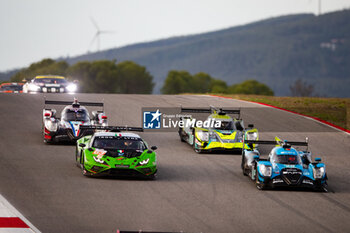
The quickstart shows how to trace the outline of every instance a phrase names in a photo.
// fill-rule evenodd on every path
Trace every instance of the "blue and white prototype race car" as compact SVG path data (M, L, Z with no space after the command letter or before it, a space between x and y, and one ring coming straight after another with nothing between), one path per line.
M45 106L43 110L43 123L42 128L43 130L44 142L49 143L57 142L66 141L74 142L80 138L88 134L92 134L93 131L86 129L81 129L80 126L108 126L107 117L105 114L103 109L104 105L103 103L90 102L80 102L76 99L74 99L73 103L68 101L59 101L45 100ZM56 110L51 108L47 108L46 105L66 105L62 111L60 118L56 116ZM101 107L103 111L92 111L92 117L90 117L89 111L83 106L97 107Z
M268 188L281 187L303 187L321 191L327 191L327 177L325 164L321 162L321 158L316 158L313 163L311 159L311 153L308 149L308 142L307 137L305 142L301 142L283 141L276 137L274 141L261 141L245 140L244 143L251 149L244 149L242 152L242 160L241 167L245 176L249 176L255 183L257 188L260 190ZM255 144L265 144L274 146L269 154L267 159L262 159L258 150L251 146ZM298 150L292 146L302 146L307 147L305 151Z

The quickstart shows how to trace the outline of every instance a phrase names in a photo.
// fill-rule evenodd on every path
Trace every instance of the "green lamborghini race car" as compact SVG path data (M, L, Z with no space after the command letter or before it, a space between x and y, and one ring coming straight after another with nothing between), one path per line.
M192 146L195 152L199 153L204 152L222 151L237 152L241 151L243 146L243 138L250 140L258 140L258 130L250 123L246 129L244 126L243 121L240 117L240 110L236 109L219 109L212 107L208 109L199 109L181 108L181 113L210 113L206 121L200 123L202 124L197 124L197 120L190 117L182 117L183 123L178 132L182 142L186 142ZM232 118L227 114L235 114L239 116L236 118ZM256 147L255 143L253 147Z
M76 152L76 163L78 167L80 167L84 176L117 176L142 177L152 179L154 179L157 171L156 160L156 155L155 151L157 147L153 145L150 149L146 142L137 134L124 131L136 131L143 132L142 128L112 126L83 126L97 131L92 135L83 137L77 141Z

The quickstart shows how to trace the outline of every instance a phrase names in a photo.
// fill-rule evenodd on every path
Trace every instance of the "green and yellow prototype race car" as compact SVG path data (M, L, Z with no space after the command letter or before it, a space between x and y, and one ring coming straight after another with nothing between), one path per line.
M210 113L206 121L199 122L191 117L182 117L183 123L179 128L179 134L181 141L186 142L192 146L195 152L199 153L204 152L222 151L237 152L241 152L243 145L243 138L250 140L258 140L258 130L250 123L246 129L244 126L243 121L240 117L240 109L218 109L214 107L210 107L209 109L181 108L181 113ZM236 118L232 118L227 114L234 114L239 116Z

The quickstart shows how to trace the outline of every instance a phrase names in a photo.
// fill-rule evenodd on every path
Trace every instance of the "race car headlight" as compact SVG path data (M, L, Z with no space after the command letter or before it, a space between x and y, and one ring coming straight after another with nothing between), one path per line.
M208 132L200 131L197 133L199 139L202 141L209 141L209 133Z
M314 168L313 171L315 180L316 179L320 179L324 176L325 172L325 167L320 167L318 168Z
M149 160L149 159L149 158L142 161L139 162L140 165L144 165L148 164Z
M48 130L52 132L57 131L57 127L58 127L56 122L54 122L50 120L51 121L45 121L45 126L47 129Z
M30 91L37 91L41 88L40 87L32 83L30 83L28 87Z
M104 161L94 156L93 157L94 161L102 164L104 163Z
M73 84L69 84L66 88L68 92L75 92L77 89L77 85L72 83Z
M247 140L256 140L258 136L257 132L248 132L247 135Z
M266 177L270 177L272 174L272 168L271 166L267 166L262 164L263 165L259 165L259 169L261 174Z

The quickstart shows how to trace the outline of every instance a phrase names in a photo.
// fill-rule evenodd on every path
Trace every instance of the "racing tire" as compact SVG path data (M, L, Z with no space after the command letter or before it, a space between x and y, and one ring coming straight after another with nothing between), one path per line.
M184 140L182 135L183 129L181 128L179 128L179 134L181 143L182 142L186 142L186 140Z
M193 142L193 147L194 151L198 154L202 153L202 150L197 148L196 149L195 142Z
M202 153L202 150L197 148L196 147L196 140L195 131L193 128L193 144L192 144L194 151L198 154Z
M197 148L196 147L196 141L195 130L194 128L192 132L193 136L193 144L192 144L194 151L198 154L202 153L202 150Z
M77 167L81 168L81 156L81 152L79 152L78 147L76 147L75 160ZM78 162L79 160L80 162Z
M181 142L186 142L182 137L181 135L180 138Z
M54 144L55 143L55 139L53 136L51 139L47 139L43 138L45 139L43 140L45 144Z
M157 178L157 173L155 173L153 174L148 176L147 179L150 180L156 180Z
M241 164L242 172L244 176L248 176L247 168L246 170L245 167L245 157L246 156L242 155L242 160Z
M45 139L43 140L45 144L52 144L53 142L54 141L50 140Z
M81 166L82 171L82 175L86 177L92 177L91 173L86 170L83 164Z
M314 187L314 191L317 192L326 192L327 194L328 190L328 185L326 184L324 185L322 185Z
M256 171L256 176L255 180L256 188L259 190L265 190L266 188L266 184L260 183L258 177L258 171Z
M86 177L92 177L91 173L86 170L84 164L84 162L80 164L80 167L82 171L82 175ZM82 160L83 155L82 153L81 158Z
M42 127L43 139L44 137L43 142L46 144L52 144L53 143L53 139L49 140L50 139L45 139L45 131L44 126L42 123Z

